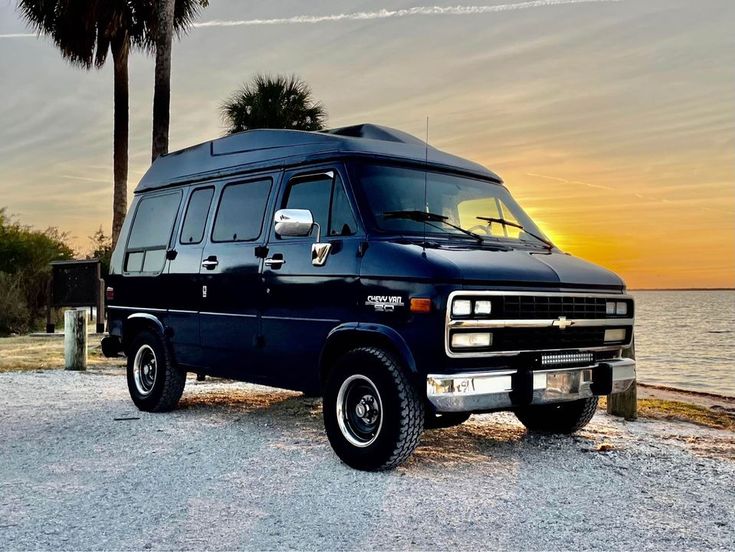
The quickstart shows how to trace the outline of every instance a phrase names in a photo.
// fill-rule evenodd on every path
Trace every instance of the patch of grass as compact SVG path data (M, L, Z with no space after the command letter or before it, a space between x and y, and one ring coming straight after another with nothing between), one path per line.
M726 412L722 412L703 406L685 402L651 398L638 399L638 416L645 418L667 420L682 421L719 429L735 430L735 416ZM607 397L600 397L598 408L605 411L607 407Z
M14 337L0 338L0 372L54 369L64 369L64 352L63 339L56 337L45 337L20 336ZM99 343L90 339L88 343L88 366L102 366L122 365L124 359L108 359L102 355Z
M639 415L643 417L658 419L684 421L694 423L702 426L735 431L735 417L725 412L720 412L706 407L683 402L648 398L650 399L638 399L638 405Z

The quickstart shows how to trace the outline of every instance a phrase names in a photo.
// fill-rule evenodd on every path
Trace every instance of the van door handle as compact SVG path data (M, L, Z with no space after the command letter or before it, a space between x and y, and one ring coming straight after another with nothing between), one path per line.
M275 269L280 268L286 261L281 256L279 257L275 256L271 258L266 258L263 263L267 266L272 267Z
M201 266L206 269L209 270L213 270L219 263L216 256L211 256L203 261L202 260Z

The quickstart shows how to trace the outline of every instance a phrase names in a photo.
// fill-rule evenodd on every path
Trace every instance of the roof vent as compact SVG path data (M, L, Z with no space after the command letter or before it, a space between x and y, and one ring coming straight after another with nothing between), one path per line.
M418 145L423 146L424 142L413 136L404 132L394 129L377 125L369 124L361 124L324 131L325 133L340 136L376 140Z

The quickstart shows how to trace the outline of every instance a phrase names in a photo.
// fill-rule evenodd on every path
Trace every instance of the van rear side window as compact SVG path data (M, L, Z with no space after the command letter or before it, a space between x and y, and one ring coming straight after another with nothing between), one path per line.
M222 192L215 220L212 236L212 241L217 242L240 241L251 241L257 239L261 234L264 215L271 187L271 179L261 180L227 185Z
M165 253L167 249L180 203L181 193L177 192L170 193L144 198L138 203L127 246L125 265L125 272L132 273L156 273L160 272L165 261Z
M214 193L214 187L196 189L191 195L182 228L180 240L182 244L196 244L201 243L204 235L205 227L212 197Z

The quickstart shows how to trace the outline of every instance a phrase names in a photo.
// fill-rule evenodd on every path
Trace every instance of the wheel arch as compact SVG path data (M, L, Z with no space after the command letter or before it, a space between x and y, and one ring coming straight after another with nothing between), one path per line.
M379 324L367 324L354 322L340 324L329 333L319 359L319 377L320 385L323 386L336 359L348 350L360 346L379 346L391 351L408 371L408 375L413 378L417 373L417 366L411 349L401 335L391 327Z
M146 329L155 331L162 337L166 337L166 330L164 324L155 316L149 313L133 313L126 318L123 323L122 340L123 351L127 351L128 347L135 337L141 331Z

